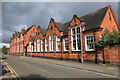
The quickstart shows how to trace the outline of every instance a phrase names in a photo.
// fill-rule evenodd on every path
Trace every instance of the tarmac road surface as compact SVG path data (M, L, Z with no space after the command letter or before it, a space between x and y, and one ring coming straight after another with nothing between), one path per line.
M74 68L66 66L57 65L53 63L52 63L49 61L45 61L45 60L40 58L36 59L29 57L24 57L12 56L8 56L8 57L5 61L9 63L19 76L20 77L27 77L34 78L38 77L45 78L113 78L112 76L105 74L94 72L88 70L88 71L86 70ZM59 60L58 62L60 62ZM73 65L72 63L71 65Z

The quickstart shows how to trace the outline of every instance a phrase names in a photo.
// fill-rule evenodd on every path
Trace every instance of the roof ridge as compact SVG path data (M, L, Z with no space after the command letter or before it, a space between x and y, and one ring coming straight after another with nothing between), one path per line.
M80 17L79 18L89 15L94 13L98 13L97 12L107 8L111 7L111 5L107 5L109 6L106 6L97 10L94 11L87 14Z

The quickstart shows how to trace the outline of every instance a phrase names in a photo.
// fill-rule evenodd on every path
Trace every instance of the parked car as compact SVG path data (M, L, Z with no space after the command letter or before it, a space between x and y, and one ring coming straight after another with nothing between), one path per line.
M2 53L2 57L1 55L2 59L7 59L7 55L6 55Z

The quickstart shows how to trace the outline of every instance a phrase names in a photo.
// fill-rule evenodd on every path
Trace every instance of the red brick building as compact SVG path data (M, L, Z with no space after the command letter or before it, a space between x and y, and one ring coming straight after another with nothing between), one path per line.
M96 61L96 59L99 61L103 61L102 57L103 55L99 50L99 54L97 54L96 48L94 44L95 41L99 41L101 36L102 36L105 29L107 29L111 32L114 28L117 31L119 31L118 23L117 22L113 12L111 6L107 6L98 10L88 14L81 17L77 17L75 14L73 17L69 22L65 23L56 22L53 18L51 18L47 29L42 28L39 26L37 27L34 25L27 29L22 29L21 32L15 32L12 36L10 43L10 54L18 55L37 56L50 58L67 59L79 60L88 61ZM105 49L105 54L104 54L106 63L107 62L120 62L119 57L120 59L120 46L116 46L116 48L114 47L111 49Z

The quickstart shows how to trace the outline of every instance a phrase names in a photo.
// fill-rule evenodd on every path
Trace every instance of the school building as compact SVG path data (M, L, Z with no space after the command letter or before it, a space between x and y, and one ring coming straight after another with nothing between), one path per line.
M20 32L17 32L15 31L12 36L10 41L10 45L9 54L12 55L21 55L32 56L48 58L53 58L71 60L77 60L82 62L84 61L88 61L97 62L95 61L102 62L103 60L103 54L106 62L111 63L116 63L120 62L120 46L115 46L111 48L112 49L107 48L104 50L104 54L98 49L96 49L96 47L94 43L95 42L99 41L105 29L107 29L110 31L112 31L114 29L120 32L120 30L118 26L118 24L113 11L111 5L105 7L93 12L80 17L73 15L72 19L69 21L65 23L61 23L56 21L52 18L50 19L49 24L47 29L45 29L39 26L36 26L34 25L27 29L26 28L22 28Z

